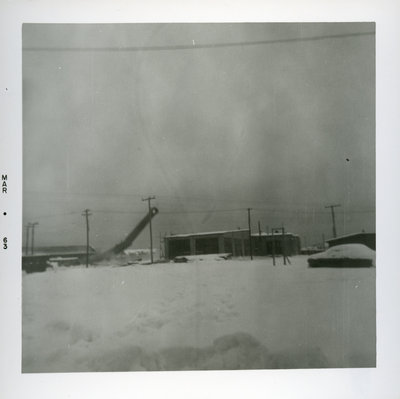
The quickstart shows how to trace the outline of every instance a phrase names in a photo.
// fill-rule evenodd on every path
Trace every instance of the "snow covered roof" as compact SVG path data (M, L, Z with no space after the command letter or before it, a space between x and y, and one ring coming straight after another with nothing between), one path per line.
M169 239L170 238L185 238L201 236L214 235L221 235L233 233L244 232L248 234L249 230L247 229L238 229L234 230L230 230L218 231L206 232L192 233L176 234L172 234L165 237L165 238ZM282 233L276 233L272 234L272 233L261 232L261 237L262 236L268 236L266 237L282 235ZM296 234L294 234L290 232L285 232L285 236L289 235L292 236L299 236ZM260 235L259 233L252 233L252 237L259 237Z
M328 242L342 239L347 238L358 236L362 235L367 236L375 235L375 233L358 232L359 233L353 233L329 239L326 240L326 242Z
M261 237L262 236L278 236L283 234L280 232L272 234L272 233L261 232ZM294 234L290 232L285 232L285 236L288 235L295 236L299 236L296 234ZM254 233L253 232L252 237L256 237L260 236L260 234L258 233Z
M228 230L222 231L204 232L197 233L177 234L172 234L168 236L164 237L167 238L186 238L198 236L217 235L229 234L230 233L244 232L248 233L249 229L239 229L235 230Z
M69 246L57 246L39 247L35 247L34 250L34 254L37 255L58 255L81 254L86 254L86 245L71 245ZM95 251L93 247L89 246L89 253L94 253Z
M362 244L344 244L342 245L335 246L323 252L310 256L311 259L337 259L341 258L350 259L374 259L376 253L372 250L366 246Z

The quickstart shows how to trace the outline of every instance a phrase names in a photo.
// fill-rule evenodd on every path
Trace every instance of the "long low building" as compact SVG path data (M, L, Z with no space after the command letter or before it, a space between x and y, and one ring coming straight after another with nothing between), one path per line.
M35 248L34 254L26 255L22 255L22 269L28 273L43 271L48 267L48 261L54 258L58 260L67 259L69 264L75 264L83 263L86 258L86 246L82 245L72 245L70 246L63 246L41 247ZM95 250L89 245L89 255L95 254ZM75 259L75 261L71 260Z
M249 229L239 229L235 230L169 235L164 238L165 252L166 259L172 259L178 256L199 255L225 253L229 253L233 256L250 256L250 250ZM300 240L298 236L290 233L280 234L274 234L262 233L260 234L252 234L252 242L253 254L259 256L273 255L274 254L279 255L285 253L286 257L300 253Z
M361 244L365 245L371 249L376 250L376 233L368 233L363 232L359 233L350 234L330 239L326 241L330 247L345 244Z
M168 259L172 259L178 256L212 254L221 253L232 253L233 256L244 256L250 254L249 239L249 231L245 229L237 229L239 230L221 231L186 234L178 234L166 236L164 239L165 249L165 257Z

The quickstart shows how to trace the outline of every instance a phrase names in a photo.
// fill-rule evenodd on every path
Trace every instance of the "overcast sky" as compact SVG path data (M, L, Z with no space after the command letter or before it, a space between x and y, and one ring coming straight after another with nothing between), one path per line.
M23 151L24 224L39 221L34 237L38 245L84 244L86 237L83 209L91 209L91 242L96 249L105 249L122 240L148 210L141 197L155 195L154 205L161 211L154 220L154 235L157 248L159 234L247 228L247 207L252 207L252 227L255 231L259 220L263 230L284 224L286 229L301 236L304 244L309 245L333 236L329 204L342 204L336 211L338 234L375 230L375 39L373 23L325 24L120 24L98 25L24 24L23 31ZM133 246L138 248L148 246L147 229ZM236 46L214 46L225 43L244 43Z

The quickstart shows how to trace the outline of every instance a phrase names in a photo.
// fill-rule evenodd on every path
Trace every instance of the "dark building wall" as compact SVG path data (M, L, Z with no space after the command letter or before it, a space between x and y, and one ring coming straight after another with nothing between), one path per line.
M200 255L218 253L230 253L234 256L250 256L250 242L247 230L232 231L206 234L179 236L170 236L165 238L165 255L167 259L172 259L177 256ZM252 235L253 254L257 256L265 256L274 254L281 255L284 253L288 256L296 255L300 253L300 240L298 236L289 233L284 235L279 234L273 235Z
M218 237L213 237L195 238L196 246L196 255L219 253L219 242Z
M233 240L235 239L224 237L224 252L229 253L233 253L234 249L234 245Z
M286 256L290 256L295 255L300 253L300 240L298 236L291 234L285 234L284 236L280 234L270 235L252 236L253 246L255 255L262 256L271 255L275 253L277 255L282 255L284 252Z
M169 236L165 238L165 255L167 259L174 259L176 256L199 255L221 253L230 253L234 256L240 256L249 255L250 252L249 247L248 231L244 230L239 230L235 231L221 232L216 233L181 236Z
M41 271L45 271L49 265L47 262L52 258L58 258L56 257L64 258L68 257L69 258L76 258L77 262L74 261L71 265L74 264L84 263L86 259L86 253L70 253L66 254L64 253L60 253L41 255L22 255L22 269L28 273L36 272Z
M244 255L242 247L242 241L240 239L234 238L233 240L234 246L233 248L234 256L242 256Z
M167 259L172 259L177 256L200 255L218 253L230 253L234 256L246 256L250 255L250 242L247 230L237 230L237 231L181 236L170 236L165 238L165 255ZM253 254L259 256L265 256L274 254L281 255L284 253L288 256L296 255L300 253L300 240L297 235L289 234L282 235L277 233L276 235L252 235Z
M177 256L188 255L192 254L191 253L191 245L190 240L191 239L187 238L186 239L182 239L170 240L168 243L168 257L172 259L173 258Z

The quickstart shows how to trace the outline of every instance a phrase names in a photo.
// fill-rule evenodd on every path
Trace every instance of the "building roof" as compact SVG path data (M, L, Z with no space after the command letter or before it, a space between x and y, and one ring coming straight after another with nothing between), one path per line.
M261 232L261 237L262 235L263 237L265 236L269 237L276 236L281 236L282 234L281 232L272 234L272 233ZM296 234L294 234L290 232L284 232L285 236L287 235L294 236L299 236ZM259 233L252 233L252 237L259 237L260 235Z
M71 245L69 246L57 246L35 247L34 250L34 255L59 255L82 254L86 254L86 245ZM89 246L89 253L94 253L95 251L93 247Z
M369 233L363 232L359 232L357 233L353 233L329 239L326 240L326 242L329 242L342 239L358 236L369 236L376 235L376 233Z
M217 235L229 234L230 233L244 232L248 233L249 229L237 229L235 230L216 231L210 232L188 233L189 234L172 234L168 236L164 237L168 239L171 238L186 238L198 236Z
M204 232L194 233L176 234L172 234L164 237L168 239L173 238L186 238L202 236L215 235L220 235L234 233L243 232L247 233L250 231L247 229L238 229L234 230L226 230L222 231ZM260 232L263 237L267 236L267 237L283 235L281 233L277 233L271 234L273 233ZM295 236L299 236L296 234L294 234L290 232L285 232L285 237L286 235ZM260 235L259 233L252 233L252 237L259 237Z

